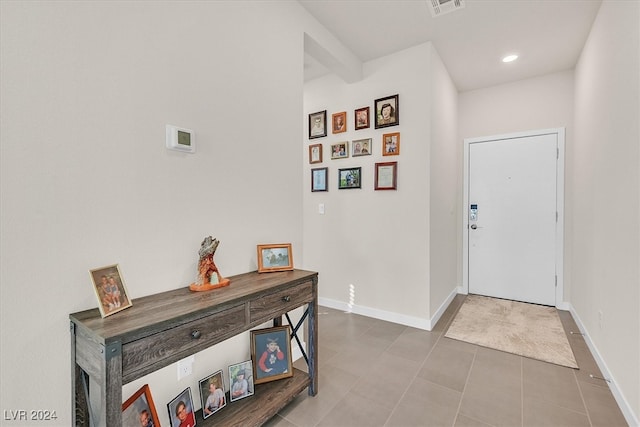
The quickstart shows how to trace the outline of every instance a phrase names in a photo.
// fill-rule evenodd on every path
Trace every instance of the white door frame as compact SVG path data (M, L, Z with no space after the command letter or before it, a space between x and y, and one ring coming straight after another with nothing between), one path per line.
M555 242L557 250L556 255L556 305L557 309L569 310L569 305L564 299L564 179L565 157L564 153L565 147L565 128L548 129L528 131L492 136L464 139L463 193L462 224L463 246L462 261L463 275L462 294L469 294L469 237L468 233L469 225L469 150L470 144L492 141L553 134L557 135L558 147L558 154L556 188L556 206L558 217L556 228L556 237Z

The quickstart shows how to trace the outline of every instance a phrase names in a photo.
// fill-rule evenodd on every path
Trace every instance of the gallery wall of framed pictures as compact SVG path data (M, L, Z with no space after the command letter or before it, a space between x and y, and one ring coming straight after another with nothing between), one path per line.
M397 190L398 162L386 158L390 156L400 156L400 129L392 127L400 126L400 112L399 93L373 99L372 104L328 113L327 109L309 114L308 155L308 165L314 165L310 168L311 178L311 192L325 192L330 190L329 175L334 174L337 176L331 180L334 189L369 189L377 190ZM373 171L372 176L363 176L362 169L371 163ZM348 159L359 159L350 165ZM383 158L388 161L377 162L377 158Z

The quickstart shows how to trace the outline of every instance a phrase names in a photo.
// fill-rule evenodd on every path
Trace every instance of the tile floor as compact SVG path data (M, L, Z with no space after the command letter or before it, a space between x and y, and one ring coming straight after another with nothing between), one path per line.
M575 370L469 344L443 337L447 328L465 297L459 294L431 332L327 308L319 306L319 392L314 398L303 393L266 424L271 427L337 426L536 426L628 426L605 381L591 378L589 374L602 376L582 336L573 333L568 336L580 368ZM579 331L569 312L560 311L560 316L566 331ZM295 365L300 369L307 369L301 358Z

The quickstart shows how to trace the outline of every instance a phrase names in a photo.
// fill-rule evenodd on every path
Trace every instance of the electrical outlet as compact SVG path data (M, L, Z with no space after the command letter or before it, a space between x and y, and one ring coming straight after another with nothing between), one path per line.
M193 372L193 364L195 359L193 355L181 360L177 362L177 375L179 380L192 374Z

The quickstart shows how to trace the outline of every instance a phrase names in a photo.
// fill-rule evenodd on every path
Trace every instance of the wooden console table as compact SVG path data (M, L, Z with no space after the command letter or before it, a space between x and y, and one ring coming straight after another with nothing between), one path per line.
M71 314L72 411L73 425L89 426L92 412L96 418L92 424L109 427L122 425L122 385L132 381L270 320L276 325L282 324L282 316L294 309L306 305L306 311L296 326L292 325L292 338L298 340L297 331L307 319L307 352L303 353L308 365L308 374L295 368L293 377L254 386L254 395L236 402L230 402L213 416L203 421L199 418L197 425L260 425L268 420L305 388L313 397L317 392L317 272L295 270L284 272L262 273L252 272L230 277L230 286L207 292L192 292L186 287L133 300L133 306L109 317L102 319L97 308ZM100 408L91 412L89 402L98 400L87 396L94 392L89 380L93 380L100 392Z

